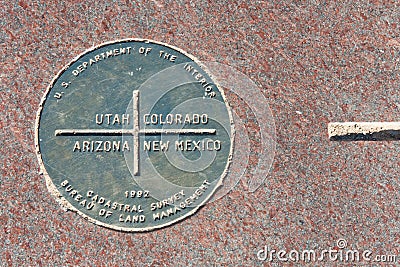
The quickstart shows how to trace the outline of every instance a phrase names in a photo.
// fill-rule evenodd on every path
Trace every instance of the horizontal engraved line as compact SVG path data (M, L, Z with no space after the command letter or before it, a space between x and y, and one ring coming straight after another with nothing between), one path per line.
M215 134L217 129L144 129L137 131L133 130L111 129L60 129L55 131L55 136L68 136L91 135L117 136L123 135L148 134L150 135L155 134Z
M329 139L332 141L393 141L400 140L400 122L334 122L328 124L328 129Z
M121 135L123 134L123 130L121 129L114 130L100 129L64 129L60 130L56 130L55 132L55 136L64 136L83 135Z

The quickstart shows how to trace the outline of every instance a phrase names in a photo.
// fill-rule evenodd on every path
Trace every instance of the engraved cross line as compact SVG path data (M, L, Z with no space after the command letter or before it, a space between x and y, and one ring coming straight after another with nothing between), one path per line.
M133 170L134 177L135 176L139 175L139 155L140 147L139 136L145 134L155 135L164 134L215 134L217 129L141 129L139 121L139 90L133 90L133 130L111 129L60 129L55 131L55 136L74 136L91 135L114 136L122 136L123 134L132 135L134 140L133 153Z

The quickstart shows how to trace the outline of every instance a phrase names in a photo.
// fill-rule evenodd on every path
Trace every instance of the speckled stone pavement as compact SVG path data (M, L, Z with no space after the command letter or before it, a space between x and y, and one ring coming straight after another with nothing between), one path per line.
M0 266L307 266L304 262L261 261L256 254L264 248L291 251L338 249L337 239L345 239L348 245L343 249L371 250L373 255L398 254L398 261L390 265L400 265L400 171L400 142L333 142L328 139L327 124L334 121L400 121L400 5L398 1L308 1L198 1L191 3L176 1L3 1L1 5L1 116L1 125L0 236ZM276 127L276 155L266 182L254 193L248 192L242 183L221 199L208 205L186 220L167 228L147 233L122 233L94 225L74 213L63 211L48 191L39 170L34 144L34 122L39 103L49 83L59 70L76 56L94 45L121 38L141 38L157 40L179 47L203 61L217 61L234 67L252 79L266 98L274 116ZM347 262L325 258L325 261L308 263L309 266L380 266L378 262ZM251 135L250 163L257 159L257 135ZM257 131L258 125L250 120L246 125L251 132ZM247 176L251 173L254 164L250 164ZM240 105L232 98L231 105Z

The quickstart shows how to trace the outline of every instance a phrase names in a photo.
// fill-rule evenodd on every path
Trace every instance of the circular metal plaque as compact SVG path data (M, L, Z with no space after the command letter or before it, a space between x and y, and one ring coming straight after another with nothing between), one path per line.
M49 189L62 205L96 224L123 231L145 231L160 228L176 222L192 214L209 199L221 184L232 156L233 124L230 111L222 92L204 67L190 55L174 47L148 40L130 39L103 44L88 51L77 57L56 76L49 87L39 109L36 124L36 147L40 164Z

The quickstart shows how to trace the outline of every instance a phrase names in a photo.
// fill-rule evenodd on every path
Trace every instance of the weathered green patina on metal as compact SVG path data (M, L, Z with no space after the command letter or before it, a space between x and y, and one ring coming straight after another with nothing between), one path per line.
M196 59L179 49L157 42L138 39L127 39L103 44L88 51L77 57L56 76L49 87L39 109L36 124L36 147L40 164L49 189L62 205L96 224L123 231L148 231L172 224L192 214L211 197L220 185L227 172L232 155L233 125L230 111L221 90L212 78Z

